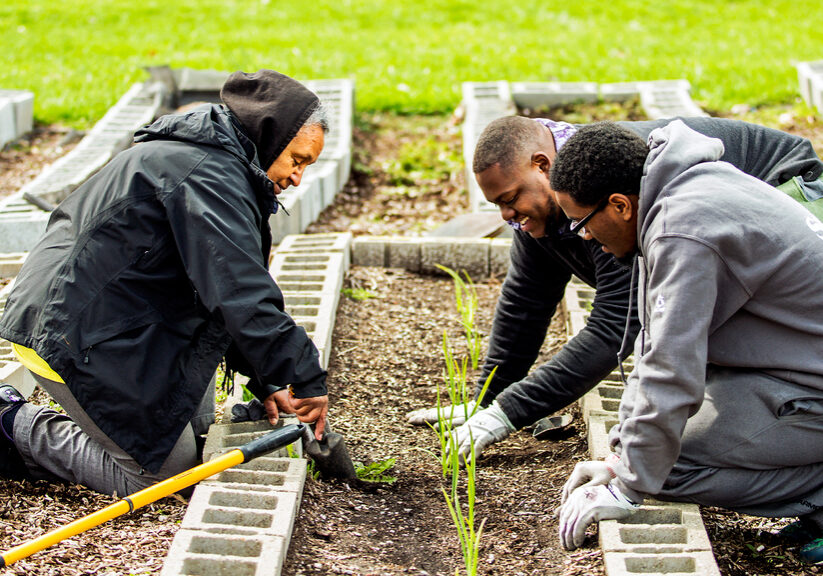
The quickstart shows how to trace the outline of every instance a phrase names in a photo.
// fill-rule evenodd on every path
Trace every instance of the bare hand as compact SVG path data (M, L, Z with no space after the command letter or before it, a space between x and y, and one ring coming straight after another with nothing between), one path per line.
M292 404L292 398L288 389L283 389L268 396L264 401L264 405L269 422L274 427L278 422L280 413L287 414L292 414L296 412Z
M300 398L292 397L290 400L295 413L300 421L306 423L310 423L315 422L315 436L317 440L322 440L328 409L328 395L306 398Z

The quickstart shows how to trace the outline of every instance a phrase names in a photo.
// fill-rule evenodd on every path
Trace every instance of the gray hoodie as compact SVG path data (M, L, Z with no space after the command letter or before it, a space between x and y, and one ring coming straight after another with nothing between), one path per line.
M643 328L635 343L635 369L630 376L620 409L618 483L631 495L658 494L680 452L680 441L686 422L700 408L705 392L707 364L762 372L809 387L811 394L823 398L823 224L790 197L718 160L723 154L723 143L693 131L679 120L649 134L650 151L641 182L638 217L639 315ZM784 393L776 385L775 396Z

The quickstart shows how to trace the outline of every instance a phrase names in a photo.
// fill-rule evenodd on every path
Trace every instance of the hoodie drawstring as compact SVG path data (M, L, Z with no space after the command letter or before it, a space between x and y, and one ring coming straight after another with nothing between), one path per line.
M630 293L626 320L623 337L620 348L617 354L618 365L621 378L624 385L627 385L627 379L626 379L623 367L623 356L629 338L632 310L634 291L634 287L637 271L638 257L636 254L632 261L632 271L629 289Z

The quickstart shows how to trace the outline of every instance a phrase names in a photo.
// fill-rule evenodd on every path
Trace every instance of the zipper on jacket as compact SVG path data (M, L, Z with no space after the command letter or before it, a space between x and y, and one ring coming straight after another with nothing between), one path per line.
M93 347L94 346L89 346L86 350L86 354L83 361L84 364L88 364L89 362L89 356L90 352Z

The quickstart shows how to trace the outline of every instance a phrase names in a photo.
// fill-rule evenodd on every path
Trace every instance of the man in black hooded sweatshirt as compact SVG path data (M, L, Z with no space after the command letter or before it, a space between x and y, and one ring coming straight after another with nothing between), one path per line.
M284 311L283 295L268 272L271 237L268 220L279 204L275 196L290 185L298 185L304 170L321 153L328 124L316 95L291 78L267 69L251 74L234 72L220 92L224 105L202 105L185 114L164 116L136 133L134 146L119 155L54 210L43 238L31 252L16 281L0 323L0 336L11 341L19 358L69 415L23 402L11 386L0 386L0 474L15 477L62 479L105 493L129 494L196 465L197 453L192 421L221 359L250 377L249 389L265 404L270 421L276 421L279 411L295 412L302 422L316 422L316 436L322 437L328 401L323 370L314 344Z

